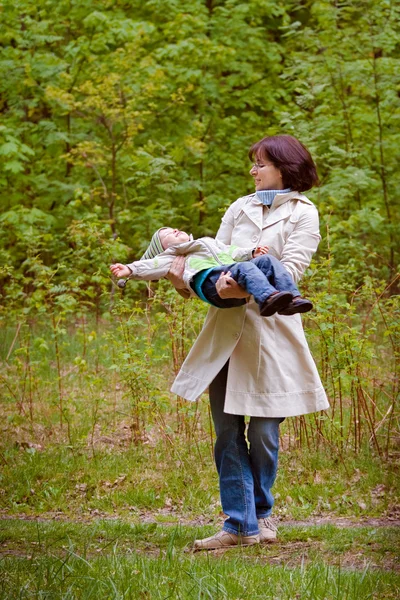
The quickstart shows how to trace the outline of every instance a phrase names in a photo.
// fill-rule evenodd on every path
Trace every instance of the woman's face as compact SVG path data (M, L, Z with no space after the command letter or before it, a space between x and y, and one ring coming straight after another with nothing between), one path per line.
M284 189L281 172L268 159L260 157L256 157L256 163L251 167L250 173L254 179L256 191L259 190L267 190Z
M185 232L181 231L177 229L169 228L168 227L162 229L159 234L160 240L162 245L164 249L166 249L173 245L182 243L190 241L190 236Z

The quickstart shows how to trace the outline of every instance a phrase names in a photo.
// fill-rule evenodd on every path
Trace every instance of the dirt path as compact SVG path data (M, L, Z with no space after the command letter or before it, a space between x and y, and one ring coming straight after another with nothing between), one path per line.
M160 520L160 513L153 513L144 511L131 516L110 514L95 510L90 513L90 514L73 518L60 512L48 513L42 515L10 514L0 510L0 520L16 520L46 522L56 521L70 523L84 523L88 524L96 520L102 519L111 521L116 520L122 520L135 524L153 524L169 527L179 525L198 527L215 524L216 523L204 518L190 519L175 514L171 515L170 521L166 515ZM301 520L287 519L283 520L275 519L275 523L280 527L306 527L331 525L340 528L381 527L400 527L400 518L396 517L351 517L321 516L319 517L311 517L306 520Z

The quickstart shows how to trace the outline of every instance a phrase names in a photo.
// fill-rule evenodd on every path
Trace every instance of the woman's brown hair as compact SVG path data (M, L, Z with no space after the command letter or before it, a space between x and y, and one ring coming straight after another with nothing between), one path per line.
M294 191L302 192L310 189L314 186L319 184L319 180L314 162L309 151L301 142L291 135L278 135L266 137L252 145L249 151L249 157L251 161L264 159L269 161L281 171L283 184L285 188L290 188Z

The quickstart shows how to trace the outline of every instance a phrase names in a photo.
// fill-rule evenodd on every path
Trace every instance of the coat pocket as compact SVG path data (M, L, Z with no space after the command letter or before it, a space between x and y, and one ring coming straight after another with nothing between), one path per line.
M236 227L243 219L246 216L244 211L241 209L238 213L238 214L234 216L234 226Z

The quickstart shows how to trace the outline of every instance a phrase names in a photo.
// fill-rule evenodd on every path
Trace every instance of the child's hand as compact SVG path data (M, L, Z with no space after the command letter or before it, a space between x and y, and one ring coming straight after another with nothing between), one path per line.
M110 266L110 269L112 273L115 277L128 277L131 275L132 271L126 265L119 263L117 263Z
M269 247L267 246L260 246L262 247L258 247L253 251L253 255L254 257L258 257L260 256L268 253L269 249Z

